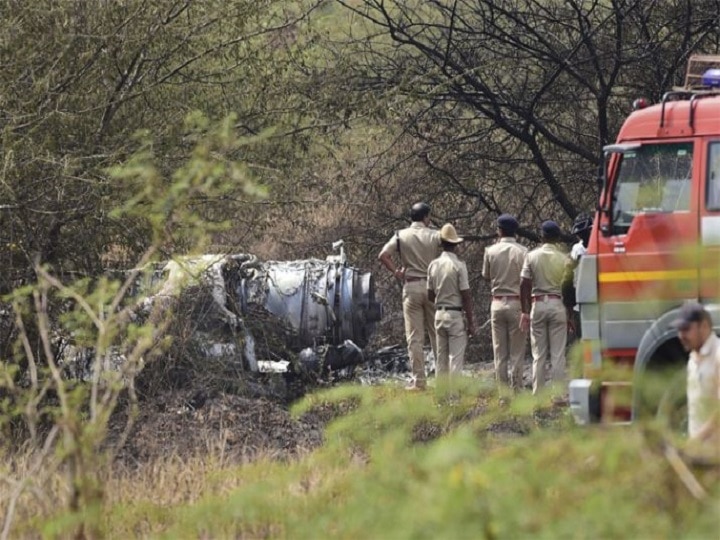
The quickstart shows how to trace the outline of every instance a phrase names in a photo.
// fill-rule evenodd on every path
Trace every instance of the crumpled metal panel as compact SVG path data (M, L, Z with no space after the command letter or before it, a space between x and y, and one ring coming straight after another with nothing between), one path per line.
M376 300L372 275L348 265L342 252L339 256L330 256L325 260L315 259L261 262L251 254L211 255L183 258L155 266L150 276L139 278L131 294L137 297L138 312L149 316L154 311L165 312L182 301L198 308L193 339L205 356L242 359L246 369L258 371L286 366L317 372L326 369L336 370L364 362L362 350L368 343L382 314L381 304ZM69 347L64 355L67 365L88 363L78 361L85 357Z
M239 254L220 256L206 255L186 261L168 263L162 271L166 279L157 296L162 297L173 293L177 283L187 283L184 273L192 269L191 281L208 286L220 317L242 338L242 354L247 368L254 371L288 360L304 369L339 369L364 362L362 350L369 342L382 315L381 305L376 298L372 274L348 265L340 241L333 245L341 254L328 256L326 260L312 259L289 261L260 261L252 254Z
M233 292L241 309L240 316L250 325L253 317L258 317L258 307L274 316L286 331L287 346L297 352L305 348L320 345L340 346L348 339L362 348L367 345L381 316L381 307L375 298L374 282L370 273L364 273L341 262L309 259L300 261L278 262L267 262L247 273L240 267L240 282Z
M342 250L340 256L329 256L326 260L312 259L289 261L255 262L249 266L244 260L238 265L227 265L224 272L230 305L234 306L241 322L242 332L245 338L244 357L249 369L262 369L269 361L291 358L305 371L336 370L363 363L365 359L362 350L368 343L382 314L381 304L376 300L373 277L347 264Z

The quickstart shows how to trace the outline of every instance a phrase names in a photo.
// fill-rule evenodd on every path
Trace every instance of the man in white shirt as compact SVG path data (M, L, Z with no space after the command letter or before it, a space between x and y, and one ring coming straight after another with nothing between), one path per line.
M683 345L690 353L687 369L688 438L716 445L720 451L720 340L714 332L711 316L700 303L690 302L682 306L678 317L672 324L678 331L678 336Z
M565 274L563 277L563 283L562 290L563 302L567 310L570 329L574 332L575 338L580 339L580 324L579 307L576 301L576 294L578 279L578 268L581 258L587 253L593 221L593 218L587 214L581 213L575 218L571 232L578 240L572 247L566 263Z

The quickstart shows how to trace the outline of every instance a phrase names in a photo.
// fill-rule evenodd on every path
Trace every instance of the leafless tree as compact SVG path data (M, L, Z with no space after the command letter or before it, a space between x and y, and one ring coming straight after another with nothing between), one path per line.
M689 53L718 49L720 6L717 0L652 2L641 0L586 1L506 0L338 1L365 23L366 35L352 40L356 48L357 84L362 90L386 94L393 88L402 99L403 114L394 118L417 143L413 149L416 164L428 170L425 180L446 187L435 192L441 200L453 192L466 202L446 205L446 216L466 221L466 228L491 225L492 217L503 211L515 211L528 227L543 218L571 219L581 210L593 209L597 191L596 177L602 146L613 140L635 96L657 100L672 84L679 84Z

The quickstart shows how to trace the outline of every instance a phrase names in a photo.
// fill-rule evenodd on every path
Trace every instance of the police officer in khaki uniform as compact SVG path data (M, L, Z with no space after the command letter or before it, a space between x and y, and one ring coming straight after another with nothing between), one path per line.
M437 377L460 374L463 367L465 350L467 345L468 337L474 334L474 326L470 291L466 264L458 258L455 252L456 246L464 240L457 235L453 224L445 224L439 232L444 253L432 261L428 269L427 292L429 300L435 303L435 328L437 343Z
M522 310L521 319L521 327L525 333L530 329L531 348L533 359L532 377L533 381L533 393L535 394L545 385L545 365L549 356L551 363L551 374L553 381L561 381L564 377L566 360L565 355L567 336L567 314L562 300L561 289L566 258L566 254L560 249L561 230L555 221L544 221L541 227L541 233L543 244L526 255L521 274L521 284L520 289Z
M379 255L380 262L398 279L403 282L403 310L406 338L414 379L414 383L407 389L412 390L421 390L426 388L425 360L423 349L425 332L427 331L433 352L437 359L437 353L434 326L434 305L428 300L426 283L428 266L440 253L440 235L438 231L430 228L430 205L420 202L412 206L410 215L412 222L410 226L397 232L385 245ZM396 267L393 261L393 255L399 255L401 266Z
M520 276L527 249L516 241L515 234L519 226L516 218L508 214L502 214L497 220L499 240L493 245L485 249L482 274L490 283L492 295L491 312L491 324L496 380L517 390L522 389L523 385L522 372L526 349L527 337L520 328L521 305L520 300Z

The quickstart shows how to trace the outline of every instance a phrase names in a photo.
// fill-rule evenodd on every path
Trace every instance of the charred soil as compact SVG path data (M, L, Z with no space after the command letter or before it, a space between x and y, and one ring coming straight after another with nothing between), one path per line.
M329 422L353 409L354 403L318 403L299 417L292 416L289 410L292 401L306 392L317 389L316 385L305 385L302 381L277 374L227 373L218 377L218 371L205 367L201 373L184 365L181 379L174 375L178 370L164 367L141 374L138 384L140 390L137 411L131 430L116 455L119 464L132 467L151 462L159 457L176 456L182 459L200 456L221 456L224 461L240 463L263 457L283 460L311 451L323 443L324 429ZM408 372L396 365L385 365L379 361L371 361L355 374L354 381L364 384L395 382L403 386L407 383ZM117 446L126 425L128 408L122 405L111 421L108 439L109 444ZM487 433L523 436L528 427L514 419L490 425ZM440 436L448 427L421 424L415 427L414 439L418 442L427 442ZM535 420L537 424L553 423L563 410L537 411ZM485 378L492 375L491 365L475 364L470 366L469 376ZM482 415L485 404L479 403L469 416Z
M224 459L234 462L248 461L260 456L282 459L314 449L322 443L322 430L327 420L320 414L309 413L300 418L293 418L285 405L263 397L249 397L224 393L208 396L198 389L185 389L165 392L140 402L139 411L126 442L117 454L117 459L128 465L137 465L161 457L171 455L186 458L202 455L222 455ZM124 427L123 415L119 415L111 428L110 438L118 438Z
M176 456L180 459L208 455L220 456L227 462L246 462L259 458L286 459L313 450L323 443L323 429L329 421L343 413L343 408L333 404L319 404L298 418L291 415L289 408L292 401L309 389L302 381L279 374L245 373L234 373L231 382L220 384L218 378L203 377L195 373L173 381L158 379L149 387L141 381L135 416L124 443L117 449L116 458L121 465L135 466L150 462L159 457ZM129 403L125 401L111 420L108 435L108 445L117 447L127 424Z

